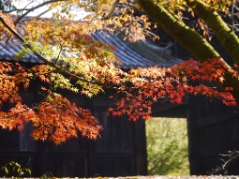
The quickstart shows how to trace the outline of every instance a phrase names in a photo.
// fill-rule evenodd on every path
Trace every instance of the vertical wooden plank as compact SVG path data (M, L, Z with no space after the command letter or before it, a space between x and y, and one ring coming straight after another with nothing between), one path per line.
M139 120L135 122L135 153L136 159L135 157L136 167L136 175L146 175L148 174L147 167L147 160L146 143L145 126L145 121L141 120Z
M193 175L198 175L202 173L202 172L199 155L200 153L199 146L199 142L200 140L197 128L197 120L199 119L198 111L201 109L199 105L196 97L189 95L188 100L186 105L187 109L187 117L188 135L188 146L189 156L190 170L190 174Z
M88 177L94 177L96 173L96 160L95 151L96 153L95 147L96 149L95 145L95 141L91 140L87 140L87 155L88 161L87 159L88 169ZM94 113L93 100L87 97L84 97L85 101L85 105L83 106L87 109L90 109L93 115L94 115Z
M39 176L40 176L47 172L47 158L45 150L46 146L46 142L38 141L37 142L37 159L38 163L37 161L38 167L37 165L36 175Z
M46 147L46 142L38 141L36 141L36 147L37 159L38 163L37 161L38 167L37 165L36 175L39 176L43 175L47 170L47 164ZM37 80L32 83L34 83L33 86L34 86L33 88L35 95L35 102L38 103L43 99L43 96L41 95L39 90L41 86L41 82L40 84L39 80Z

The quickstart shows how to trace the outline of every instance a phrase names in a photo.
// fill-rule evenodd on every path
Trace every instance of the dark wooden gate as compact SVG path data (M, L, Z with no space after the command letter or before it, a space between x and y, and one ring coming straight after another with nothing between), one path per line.
M190 96L188 100L187 108L189 147L189 154L190 168L191 174L200 175L204 174L208 174L214 169L218 166L220 167L223 162L219 159L223 157L218 154L226 154L228 151L239 150L239 107L228 107L223 104L220 100L214 100L210 102L209 98L203 97L196 97ZM227 174L239 174L239 163L237 159L236 161L231 163L231 164L228 168ZM224 171L220 170L219 173L223 174Z

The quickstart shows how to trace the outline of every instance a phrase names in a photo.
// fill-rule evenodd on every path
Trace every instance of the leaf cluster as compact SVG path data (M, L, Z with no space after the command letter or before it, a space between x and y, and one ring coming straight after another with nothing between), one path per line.
M22 167L19 163L12 161L10 161L10 162L3 166L2 166L1 170L4 171L4 176L2 177L22 177L26 176L31 175L31 170L28 168L24 168L26 167L22 168Z
M200 84L195 86L188 83L188 81L213 81L218 80L223 83L224 72L228 71L234 78L238 78L238 71L236 66L234 70L230 69L223 63L216 59L210 59L206 62L201 64L194 60L190 60L167 69L158 67L132 69L128 72L124 72L112 64L108 64L102 67L94 63L88 63L85 67L86 70L83 75L77 74L81 79L75 82L65 77L59 73L55 73L54 68L48 68L44 65L35 66L27 70L18 63L3 62L0 73L1 77L0 87L2 94L1 99L2 103L8 101L14 106L6 112L0 111L0 123L1 127L10 129L17 128L21 131L24 127L24 121L29 122L33 124L33 129L32 136L37 140L44 140L48 139L54 141L54 143L59 144L72 137L77 137L77 131L81 131L81 135L89 138L96 139L102 127L98 123L97 119L93 117L89 110L80 108L70 101L54 91L58 88L70 90L78 93L78 89L73 86L78 85L82 88L81 94L91 97L108 88L115 90L115 94L110 97L116 100L115 107L109 108L107 113L115 116L128 115L130 120L136 120L140 118L147 119L151 118L151 105L161 99L168 99L173 103L182 103L184 96L188 93L194 95L205 95L211 98L218 97L227 105L236 105L235 98L229 93L234 89L229 86L223 91L214 86ZM42 86L41 90L45 96L42 102L36 105L31 108L21 103L21 98L19 92L19 85L23 85L26 89L29 85L29 82L37 77L49 86ZM213 67L214 70L208 70Z
M4 109L4 103L10 103L11 107L8 111L0 110L0 127L11 129L16 128L23 130L25 121L33 124L33 137L38 140L51 140L57 144L61 143L72 137L77 137L79 132L89 138L96 139L102 129L97 120L93 116L88 109L80 108L60 94L55 92L60 89L72 91L77 94L92 97L101 93L106 89L110 89L115 92L111 97L115 101L115 105L108 109L107 113L116 116L127 115L130 120L136 120L140 118L147 119L151 118L151 105L160 100L168 100L174 103L181 104L186 94L207 96L211 98L219 98L227 105L237 105L232 94L233 86L224 86L224 91L217 87L200 83L205 82L218 81L220 85L225 83L225 75L229 74L232 79L238 79L238 67L229 67L220 57L209 59L202 63L192 60L177 64L170 68L153 67L132 69L128 71L122 71L120 63L114 53L115 47L111 44L102 43L93 39L90 34L98 29L102 33L106 30L117 33L125 32L126 38L134 42L140 39L145 39L145 35L157 38L151 31L153 27L148 17L143 14L136 14L135 10L139 10L133 1L127 0L120 1L100 0L87 1L69 0L57 0L55 1L42 1L41 4L27 10L22 15L14 16L0 11L1 37L6 43L10 40L18 41L24 48L16 54L16 58L22 58L29 53L36 56L43 64L32 67L26 68L18 63L0 62L0 103ZM22 103L20 92L20 87L28 88L31 81L39 78L43 83L39 90L44 95L44 99L38 104L29 107ZM172 17L180 22L182 18L176 13L182 10L189 2L185 0L175 1L154 1L154 5L160 4L166 8ZM56 10L52 18L26 17L28 13L43 5ZM73 18L75 14L72 9L78 10L84 8L93 12L80 21ZM228 6L229 1L223 1L218 10ZM214 1L203 1L211 5ZM190 84L191 80L199 83ZM202 21L201 28L205 28Z

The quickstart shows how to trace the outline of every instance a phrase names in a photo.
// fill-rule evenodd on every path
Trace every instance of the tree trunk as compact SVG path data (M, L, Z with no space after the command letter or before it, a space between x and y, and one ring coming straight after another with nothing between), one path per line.
M180 44L192 55L193 55L196 60L202 62L210 58L220 57L219 56L218 52L199 34L183 23L175 14L171 13L161 5L156 3L152 0L137 0L138 3L143 10L148 14L150 18L158 24L158 26L171 36ZM227 49L232 46L239 45L239 41L232 37L233 33L230 29L229 31L228 28L222 20L220 20L216 13L205 9L207 6L198 5L193 8L198 14L200 16L198 8L201 8L200 12L209 13L213 13L211 14L204 14L204 16L210 18L212 14L213 14L213 17L215 21L211 20L207 23L214 23L215 31L219 28L219 29L223 28L217 33L220 36L224 46L227 46ZM225 76L225 80L222 85L219 81L218 83L224 90L226 86L227 87L233 87L234 91L232 91L232 94L236 100L239 105L239 79L233 78L231 74L227 73ZM239 62L239 53L234 60ZM190 5L194 6L192 4L200 1L192 1ZM222 39L229 36L232 41L228 39ZM229 55L233 56L235 52ZM232 52L228 50L229 54ZM224 61L221 57L220 60ZM227 68L230 68L229 64ZM190 0L186 1L191 2Z
M188 6L192 8L195 13L196 14L202 19L203 19L208 26L213 32L222 45L227 51L230 55L235 63L239 64L239 40L235 33L228 26L222 19L220 15L209 6L203 2L199 0L193 0L195 1L187 0L186 1L188 5Z

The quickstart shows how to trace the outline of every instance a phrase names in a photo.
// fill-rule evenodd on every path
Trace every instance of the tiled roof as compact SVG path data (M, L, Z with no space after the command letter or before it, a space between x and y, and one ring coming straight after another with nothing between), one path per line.
M94 39L103 42L110 43L116 47L115 54L122 63L123 64L123 68L127 69L139 67L145 67L156 66L154 65L166 67L173 65L173 64L183 62L179 59L168 54L165 59L163 55L164 50L169 50L154 45L142 42L131 43L123 40L118 36L114 35L111 33L105 31L103 32L96 32L90 36ZM0 60L6 60L13 61L15 60L25 62L38 63L42 63L36 56L30 53L26 53L26 57L22 58L17 58L19 59L14 58L14 55L21 50L22 46L14 43L14 41L9 40L8 43L0 43Z
M9 40L7 43L3 42L0 43L0 60L17 61L25 62L38 63L42 63L36 56L31 53L26 53L25 57L23 58L17 58L17 59L14 57L17 52L20 52L23 46L21 44L20 46L18 41L16 45L14 42L15 41Z

